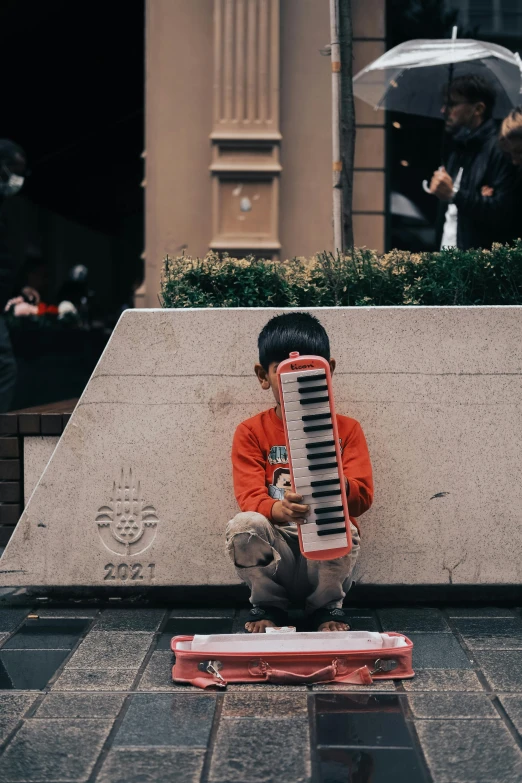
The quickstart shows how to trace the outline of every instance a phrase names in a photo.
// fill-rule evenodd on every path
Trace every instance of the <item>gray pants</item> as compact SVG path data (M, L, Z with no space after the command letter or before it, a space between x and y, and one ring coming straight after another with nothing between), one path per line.
M309 560L301 555L296 528L275 526L264 516L256 512L243 512L236 515L227 525L226 534L227 549L236 568L239 578L247 584L251 591L250 602L255 606L273 606L286 609L290 601L306 600L306 612L310 613L319 608L340 608L352 582L352 575L360 549L360 538L356 527L351 524L352 550L348 555L334 560L326 561Z

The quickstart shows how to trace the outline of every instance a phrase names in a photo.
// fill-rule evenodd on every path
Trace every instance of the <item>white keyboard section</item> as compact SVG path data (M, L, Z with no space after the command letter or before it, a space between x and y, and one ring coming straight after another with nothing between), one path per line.
M285 416L289 440L289 454L297 492L303 496L303 502L312 508L306 523L300 526L304 552L311 552L348 546L347 533L350 529L349 522L345 517L341 493L342 470L338 465L332 423L332 414L325 371L321 369L295 372L280 373Z

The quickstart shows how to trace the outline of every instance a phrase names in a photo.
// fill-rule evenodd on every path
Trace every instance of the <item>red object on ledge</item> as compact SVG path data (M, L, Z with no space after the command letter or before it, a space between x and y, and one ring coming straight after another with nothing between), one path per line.
M47 305L41 301L38 306L38 316L46 314L51 315L58 315L58 307L54 305Z

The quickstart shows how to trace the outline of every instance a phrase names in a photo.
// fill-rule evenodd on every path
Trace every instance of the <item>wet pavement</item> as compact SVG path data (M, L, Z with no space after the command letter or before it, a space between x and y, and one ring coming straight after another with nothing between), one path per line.
M170 608L147 605L121 606L95 604L36 602L31 605L4 590L0 598L0 782L5 783L124 783L164 783L245 783L267 781L290 783L514 783L522 782L522 614L520 608L478 607L349 609L353 629L402 631L414 641L413 662L416 675L413 680L380 682L368 687L346 685L282 686L261 684L229 685L226 692L206 692L171 682L170 638L176 634L240 632L246 616L246 608Z

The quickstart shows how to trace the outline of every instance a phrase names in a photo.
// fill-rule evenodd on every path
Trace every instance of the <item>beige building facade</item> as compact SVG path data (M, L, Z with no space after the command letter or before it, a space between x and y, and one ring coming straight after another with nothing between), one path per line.
M331 78L330 58L319 51L330 43L329 0L148 0L146 22L146 213L145 285L140 304L157 307L162 261L167 254L201 256L212 249L240 256L247 253L283 259L333 249L332 208ZM385 138L384 115L356 101L357 128L354 183L354 225L356 245L383 250L385 242ZM385 0L352 0L354 31L354 74L385 50Z

